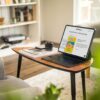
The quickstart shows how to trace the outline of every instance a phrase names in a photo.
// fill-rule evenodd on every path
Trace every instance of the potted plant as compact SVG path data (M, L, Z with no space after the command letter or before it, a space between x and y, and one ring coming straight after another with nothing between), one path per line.
M59 100L59 97L61 93L61 90L64 88L58 88L55 86L56 85L50 84L50 86L46 88L45 93L39 96L37 96L32 100Z
M18 91L16 92L8 92L4 94L3 95L2 97L0 93L0 100L26 100L28 99L26 98L31 98L27 100L60 100L59 99L59 97L61 93L62 88L57 88L55 85L51 84L45 89L45 93L42 94L38 96L32 97L28 97L28 95L22 95L25 93L21 93L19 89L19 93ZM7 90L8 90L8 89L7 88Z

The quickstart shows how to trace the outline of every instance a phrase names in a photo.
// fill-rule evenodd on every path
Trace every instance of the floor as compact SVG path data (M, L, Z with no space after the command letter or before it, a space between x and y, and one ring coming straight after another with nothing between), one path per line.
M70 86L71 88L70 83L70 76L69 72L67 72L59 70L53 69L54 70L47 71L43 73L27 79L24 81L28 83L26 84L28 84L33 87L39 87L44 93L44 91L49 84L51 84L51 83L56 85L57 87L61 87L64 89L61 91L60 100L72 100L71 97L71 90ZM82 90L82 86L81 75L79 72L77 75L76 73L76 93L77 99L75 100L83 100ZM94 89L95 76L93 72L94 72L94 68L91 73L91 78L86 78L86 90L87 94L91 94L89 93L92 92Z
M21 77L22 79L26 79L36 75L40 73L44 72L48 70L49 70L51 69L43 65L41 65L37 63L32 61L25 58L23 58L22 66L21 73ZM7 75L11 75L16 76L17 69L17 65L18 55L16 55L18 54L7 57L3 58L4 60L5 68L5 72Z
M25 79L29 78L38 74L42 73L51 69L52 68L49 68L45 66L32 61L25 58L23 58L22 66L20 78ZM16 76L17 69L17 65L18 55L16 54L14 55L3 58L4 60L5 68L5 72L7 75L11 75ZM54 43L54 47L59 47L59 44L58 43ZM42 44L46 42L47 41L44 41L40 43L42 43Z

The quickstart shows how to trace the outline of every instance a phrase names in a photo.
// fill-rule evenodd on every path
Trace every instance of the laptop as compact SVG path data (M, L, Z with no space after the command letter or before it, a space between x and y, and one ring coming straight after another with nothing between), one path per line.
M93 28L82 27L78 26L70 25L66 25L62 36L59 48L58 47L58 52L61 52L58 54L45 57L43 57L43 59L57 64L67 67L72 67L80 64L84 62L85 62L90 59L90 49L92 42L95 31L95 29Z

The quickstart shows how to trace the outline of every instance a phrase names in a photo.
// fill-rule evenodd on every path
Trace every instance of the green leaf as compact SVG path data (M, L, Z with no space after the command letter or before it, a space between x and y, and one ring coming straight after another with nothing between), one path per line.
M50 86L46 88L45 93L43 95L39 96L32 100L57 100L61 93L61 90L64 88L57 88L55 85L51 84L50 85Z
M22 100L22 96L20 94L16 93L17 94L13 93L7 93L5 96L5 100Z
M91 66L98 68L100 68L100 43L93 43L92 50L93 60L94 58L93 65Z

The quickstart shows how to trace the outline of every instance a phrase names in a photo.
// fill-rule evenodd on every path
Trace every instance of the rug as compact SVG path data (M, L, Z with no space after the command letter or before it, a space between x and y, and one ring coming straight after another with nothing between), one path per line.
M52 83L59 87L63 87L65 89L63 89L61 94L60 97L61 100L71 100L71 90L70 86L71 88L70 83L70 74L67 72L62 71L54 69L50 70L41 74L35 76L25 80L25 82L27 82L30 86L34 87L38 87L41 88L42 91L44 91L47 86L51 83ZM77 74L76 75L76 89L77 99L75 100L83 100L82 97L83 97L82 94L81 78L81 74L79 73ZM92 72L94 72L94 70L91 71L91 76L93 78L86 78L86 85L87 93L89 93L93 90L94 86L94 84L95 76Z

